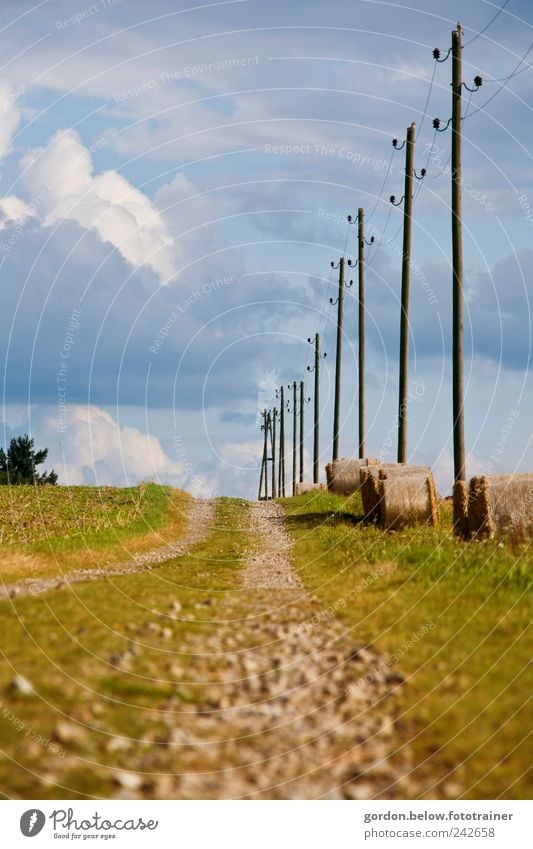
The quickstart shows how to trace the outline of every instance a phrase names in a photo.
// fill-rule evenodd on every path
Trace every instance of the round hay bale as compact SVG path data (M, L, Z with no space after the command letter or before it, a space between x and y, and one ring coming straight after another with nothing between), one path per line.
M414 474L422 474L429 478L432 474L429 466L417 466L405 464L391 463L375 466L371 466L361 469L360 473L361 481L361 493L366 521L380 521L380 504L379 481L395 476L409 475Z
M386 479L392 476L418 474L424 474L428 476L432 475L432 469L428 466L418 466L400 463L392 463L390 464L383 464L379 470L379 475L380 479Z
M376 465L361 467L360 474L360 490L363 506L365 520L369 522L375 521L379 519L379 500L380 498L378 488L379 473L380 467Z
M471 478L468 501L468 536L478 538L497 538L508 535L514 542L533 538L533 474L517 474L512 475L478 476Z
M342 458L326 465L327 487L331 492L342 495L350 495L359 491L361 485L360 474L360 469L370 464L378 463L379 461L371 459L352 459Z
M468 486L466 481L456 481L453 490L453 528L456 535L465 538L468 536Z
M325 483L301 482L296 482L295 487L295 495L301 495L310 492L327 490L327 487Z
M438 507L435 487L432 474L414 472L409 474L404 472L400 474L392 474L379 480L380 507L379 505L381 527L385 529L396 529L417 524L424 523L436 526L438 522Z

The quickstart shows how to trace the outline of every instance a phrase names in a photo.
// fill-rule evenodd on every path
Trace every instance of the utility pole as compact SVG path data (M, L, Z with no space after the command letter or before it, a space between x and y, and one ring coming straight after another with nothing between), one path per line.
M299 480L302 484L304 480L304 381L300 381L300 429L299 452Z
M444 58L440 59L440 50L436 47L432 55L437 62L445 62L451 51L452 63L452 116L441 129L439 117L434 119L433 126L436 131L444 132L451 122L452 131L451 154L451 164L452 254L453 276L452 321L452 381L453 415L454 478L457 489L464 488L466 480L465 440L464 431L464 387L463 320L463 257L462 234L462 151L461 143L462 125L462 91L463 85L469 92L475 92L482 86L482 78L478 75L474 77L474 89L462 82L462 27L458 22L456 30L452 31L451 46ZM454 499L454 505L459 511L458 515L454 515L454 525L459 534L465 529L461 527L464 518L461 514L460 500Z
M414 165L415 123L413 122L407 130L405 142L399 148L397 139L392 140L395 149L400 150L405 146L405 170L404 195L400 201L396 202L394 194L390 198L390 202L397 206L404 202L402 265L399 368L398 434L397 463L407 463L408 399L409 395L408 378L409 352L409 313L412 225L413 193L413 177L422 180L426 173L425 167L421 169L420 176L415 172Z
M271 416L271 449L272 465L271 476L272 494L272 498L276 498L276 421L278 413L277 409L273 408Z
M295 380L292 385L293 393L293 436L292 459L292 495L295 495L296 486L297 464L297 384Z
M359 392L359 458L363 458L365 454L365 334L364 265L364 209L359 207L358 214L358 326L358 370Z
M463 365L463 266L461 190L462 171L461 152L461 100L462 88L461 25L457 24L457 29L452 32L452 144L451 159L452 181L452 250L453 272L453 350L452 354L453 384L453 436L454 458L454 481L466 481L464 429L464 388Z
M279 390L280 406L280 420L279 443L279 460L278 483L278 497L285 497L285 411L284 388L282 385Z
M262 494L263 484L264 480L266 488L266 472L267 450L267 432L266 409L261 412L261 416L263 417L263 424L261 425L261 429L264 433L263 453L262 460L260 478L258 493L258 500L262 500Z
M365 260L364 209L359 207L357 216L358 232L358 257L357 261L358 271L358 429L358 455L361 460L365 455L365 282L364 278ZM373 236L366 244L371 244L375 241ZM347 221L352 222L351 214ZM350 259L347 264L352 265Z
M320 406L319 394L320 390L319 366L321 356L325 358L327 353L320 355L320 335L316 332L314 340L314 367L306 366L309 372L314 371L314 432L313 455L313 483L319 483L319 428ZM308 342L312 344L312 339L308 337Z
M414 146L415 122L407 129L405 163L404 208L403 233L400 331L399 380L398 424L398 438L397 459L398 463L407 463L408 392L409 329L409 311L412 225L412 215L413 193Z
M336 302L338 307L337 318L336 360L335 377L334 419L333 430L333 461L338 460L339 448L340 418L341 373L342 359L343 308L344 292L344 257L340 257L338 266L335 266L334 262L330 263L332 268L339 267L339 285L337 302L330 298L330 302L333 306Z

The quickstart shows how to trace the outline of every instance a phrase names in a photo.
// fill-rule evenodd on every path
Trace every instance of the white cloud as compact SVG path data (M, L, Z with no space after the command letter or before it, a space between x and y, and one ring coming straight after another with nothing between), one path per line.
M0 81L0 157L3 157L8 151L13 136L19 124L21 117L21 110L17 104L18 99L24 91L23 87L12 88L9 83Z
M226 443L221 446L220 453L221 458L238 473L246 471L250 466L255 467L260 467L264 442L262 439L255 441L231 442Z
M35 210L18 197L12 195L0 199L0 230L4 228L8 222L14 222L18 223L25 220L29 217L35 217Z
M70 484L95 483L103 485L132 485L142 480L152 479L159 483L183 487L188 476L183 464L167 456L157 438L130 426L120 426L109 413L96 406L75 405L68 408L68 423L64 433L58 434L57 419L50 417L46 418L43 437L50 450L47 467L54 466L59 475L59 483Z
M175 248L158 210L148 197L134 187L116 171L110 170L94 176L94 168L90 151L82 143L78 134L73 129L55 133L46 148L33 149L21 160L22 181L27 193L34 201L39 200L38 208L42 212L44 224L51 225L62 219L72 219L87 229L94 228L103 240L115 246L126 259L136 266L147 265L157 273L163 282L174 273Z

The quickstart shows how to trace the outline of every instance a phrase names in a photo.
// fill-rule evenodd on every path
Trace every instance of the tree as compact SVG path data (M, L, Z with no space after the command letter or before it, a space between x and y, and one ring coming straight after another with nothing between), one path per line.
M56 485L58 476L54 471L38 473L37 469L46 459L48 452L47 447L39 451L34 451L34 439L25 434L11 439L7 453L0 447L0 484L18 485L23 484L36 484L40 485L49 484Z

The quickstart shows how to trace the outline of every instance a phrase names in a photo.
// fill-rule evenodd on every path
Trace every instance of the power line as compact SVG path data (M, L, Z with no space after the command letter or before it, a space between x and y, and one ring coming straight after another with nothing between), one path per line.
M463 48L468 46L475 41L486 32L489 27L493 24L509 3L509 0L505 0L503 4L480 32L479 32L463 45Z
M370 222L382 198L390 173L393 159L396 148L393 147L384 179L378 196L371 211L366 218L367 224ZM435 62L433 69L422 117L416 133L415 141L417 140L427 115L428 109L436 72L436 64Z
M437 65L436 61L433 67L433 71L423 113L415 138L415 143L418 138L427 114L428 107L431 95L434 82Z
M521 64L522 65L526 58L533 48L533 43L531 43L526 52L509 75L501 80L491 80L494 81L502 82L502 84L492 96L483 104L470 114L470 118L479 112L484 110L487 105L504 89L513 77L518 75L517 71ZM525 68L521 70L527 70ZM528 65L527 67L532 67Z
M520 75L524 72L533 68L533 64L527 64L525 67L507 77L488 79L484 79L484 84L494 83L501 82L507 82L514 78L518 77Z
M326 307L329 301L333 272L333 270L330 266L330 272L328 282L327 289L323 305L320 313L320 317L317 332L321 332L322 325L326 318ZM326 332L327 334L327 327Z
M389 204L389 208L385 224L378 241L375 251L367 262L367 267L371 266L375 260L383 244L385 235L388 228L393 208L391 204Z
M367 218L367 223L369 223L373 216L380 202L383 195L384 191L390 172L395 151L395 148L393 148L391 154L388 165L384 180L383 181L380 192L378 196L372 209Z

